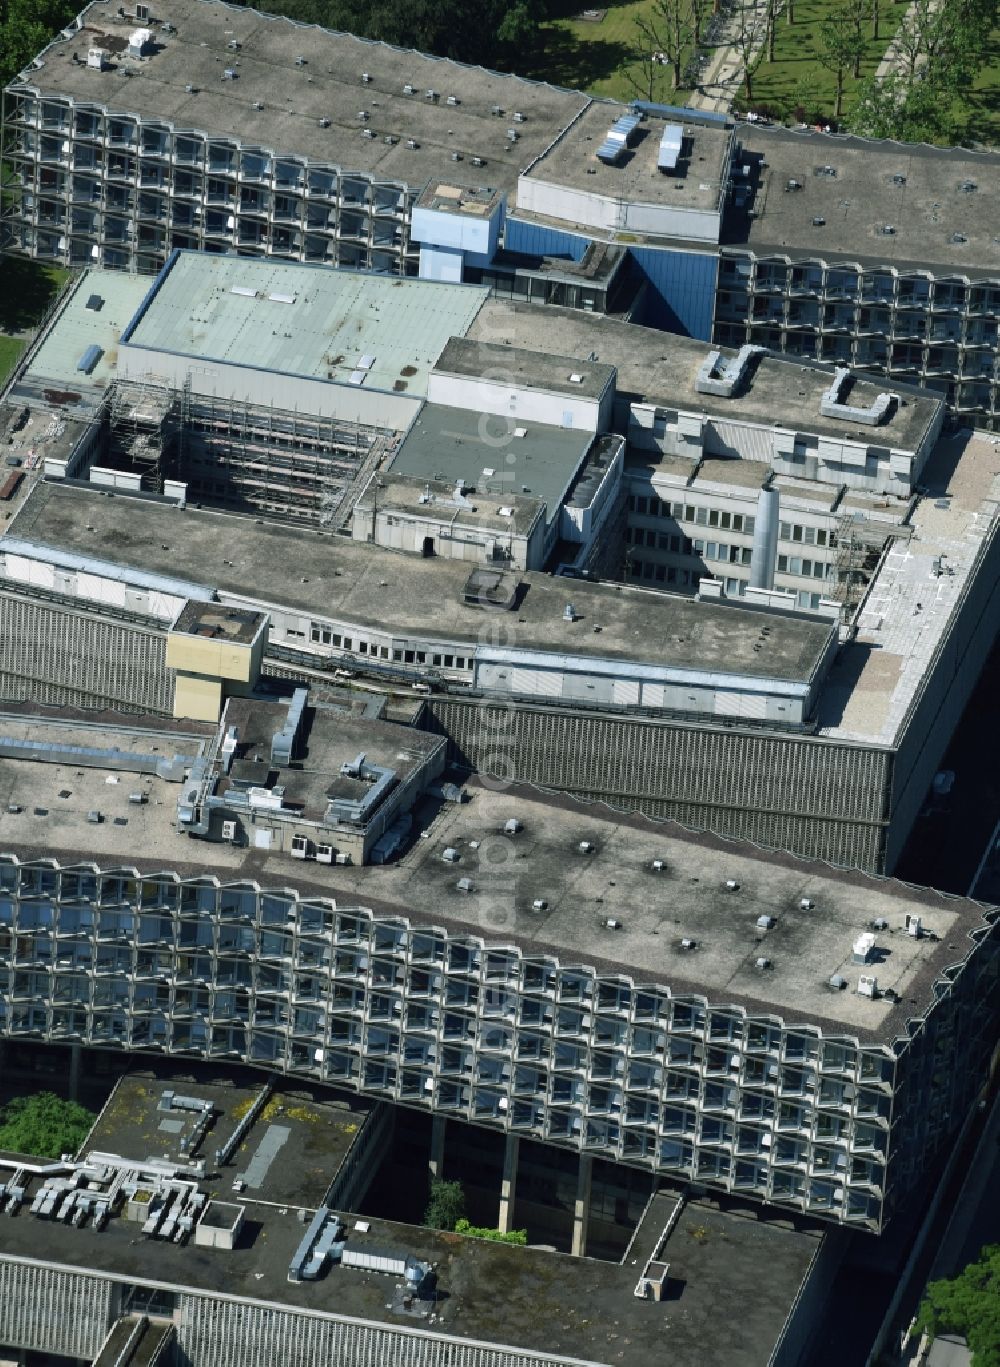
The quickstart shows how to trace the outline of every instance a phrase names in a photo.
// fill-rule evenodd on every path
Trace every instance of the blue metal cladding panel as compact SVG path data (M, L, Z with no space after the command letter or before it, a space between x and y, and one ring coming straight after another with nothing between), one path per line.
M637 320L645 325L707 341L711 335L718 270L718 254L635 247L631 249L631 255L645 276L650 287L642 318Z
M505 232L505 246L508 250L530 255L570 258L575 261L581 260L591 242L588 236L553 229L545 226L522 222L508 216Z

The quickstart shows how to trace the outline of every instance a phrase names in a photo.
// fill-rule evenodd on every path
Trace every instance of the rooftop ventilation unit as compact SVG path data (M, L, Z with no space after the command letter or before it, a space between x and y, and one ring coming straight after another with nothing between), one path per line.
M458 862L459 858L460 858L458 850L453 847L446 847L442 854L442 859L446 862L453 863Z
M893 236L896 232L895 226L891 224L884 224L879 227L879 234L886 236Z
M896 186L901 187L905 186L907 182L907 176L903 173L895 173L892 177L892 181Z
M735 358L723 361L720 350L712 350L700 366L695 379L695 391L728 398L733 396L743 383L749 371L751 361L756 356L763 353L765 348L752 344L747 344L741 347Z
M306 65L306 60L305 56L301 55L297 55L295 58L295 65L301 67Z
M572 603L567 603L564 608L563 613L563 620L570 623L575 622L576 618L575 610Z
M799 902L799 908L805 911L815 909L815 901L807 897L802 897Z
M253 104L253 108L258 112L264 110L264 105L263 101L259 100L255 100Z
M433 89L427 89L425 93L425 99L435 102L439 100L439 92Z
M406 95L412 95L415 93L415 89L413 85L409 83L405 83L403 87L403 93Z
M515 123L522 123L526 121L526 115L520 111L515 111L513 114L513 119Z
M517 834L522 830L522 823L516 818L508 818L504 825L504 833L510 836Z
M612 917L604 919L603 924L604 928L615 931L619 930L623 928L622 920Z
M225 68L222 75L222 79L230 81L237 79L237 71L233 68Z
M959 187L960 192L968 194L975 192L978 187L976 181L969 179L967 179L960 182Z
M735 892L739 891L740 887L739 882L733 879L728 879L725 883L725 887L728 891Z
M463 877L455 884L458 891L465 893L471 893L473 890L473 883L470 877Z
M502 117L504 113L503 107L499 105L494 105L491 109L492 115L496 117Z
M386 145L394 145L398 143L400 137L390 134L385 136L383 140Z
M594 845L591 841L583 840L578 843L578 851L582 854L588 855L594 852Z
M241 43L237 40L231 38L227 43L227 49L231 51L239 51L241 47Z
M363 122L367 122L370 116L368 111L363 109L358 112L357 116L359 120Z
M907 914L905 921L905 927L907 934L914 938L921 938L923 931L921 917Z
M653 872L662 872L665 868L665 860L657 858L652 861L651 868Z
M851 375L850 368L836 367L831 385L821 396L820 412L822 416L870 426L877 426L891 414L896 396L887 392L879 393L872 404L866 408L844 403L845 390Z
M761 914L756 921L756 928L762 930L770 930L776 925L776 918L766 914Z
M451 160L454 162L461 162L463 158L461 153L457 151L453 151L451 154Z
M683 127L677 124L669 123L665 126L659 145L657 163L658 171L671 171L675 170L681 154L683 139Z
M544 899L534 899L532 903L532 909L537 912L543 911L547 909L548 905L547 901Z
M846 978L838 974L834 974L828 979L828 986L837 991L842 991L848 986L848 982Z
M406 147L410 150L418 150L420 143L414 139L410 138L406 140Z
M759 971L766 971L772 967L772 960L765 956L760 956L755 959L755 968Z
M788 179L784 188L786 192L796 192L802 189L802 183L795 179Z
M866 963L870 960L875 944L875 934L871 932L865 932L857 936L853 943L852 953L853 963Z
M514 143L518 141L520 135L517 129L513 128L508 128L506 131L506 137L509 142Z
M318 120L318 126L324 129L330 127L331 121L328 117L324 116Z
M472 165L478 167L484 167L486 164L485 160L479 156L472 156L471 161Z
M461 101L456 95L449 95L446 100L447 105L453 107L460 105Z
M876 977L869 975L860 975L858 981L857 994L875 1000L878 996L878 982Z
M366 127L361 130L362 136L370 140L374 140L377 136L374 130Z
M683 951L690 952L696 948L697 942L692 938L686 937L681 939L680 943L680 947Z
M874 919L870 922L870 926L873 931L884 931L888 929L888 922L884 917L879 917Z
M367 72L362 72L362 82L365 84L369 84L372 80L372 76Z

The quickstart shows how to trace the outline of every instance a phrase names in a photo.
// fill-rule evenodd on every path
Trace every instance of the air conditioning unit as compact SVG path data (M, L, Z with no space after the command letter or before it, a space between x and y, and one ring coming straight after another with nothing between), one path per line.
M319 863L332 864L334 856L334 850L332 845L326 844L317 844L316 859Z
M877 998L878 994L878 988L877 977L869 975L860 975L858 981L857 994L873 999Z
M290 854L292 858L303 859L307 857L309 843L307 837L300 835L296 835L292 837Z
M237 827L236 822L232 820L227 820L222 823L221 831L223 840L231 842L235 841L236 837Z

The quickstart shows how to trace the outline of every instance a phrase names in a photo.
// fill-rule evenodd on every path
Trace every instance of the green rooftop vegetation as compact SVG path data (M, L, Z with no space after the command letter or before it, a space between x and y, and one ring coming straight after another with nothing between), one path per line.
M96 1117L81 1105L71 1101L66 1101L49 1092L42 1092L30 1096L15 1098L0 1110L0 1149L29 1156L58 1159L64 1153L76 1154L90 1131Z

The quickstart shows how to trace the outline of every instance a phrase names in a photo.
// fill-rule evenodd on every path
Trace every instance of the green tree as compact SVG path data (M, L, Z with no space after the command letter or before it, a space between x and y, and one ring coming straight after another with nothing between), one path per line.
M671 70L671 88L676 89L680 84L684 55L693 38L692 12L688 0L653 0L649 13L635 17L636 41L640 59L643 64L655 62L658 56Z
M852 11L850 0L845 0L830 12L820 29L819 61L835 75L835 115L838 119L842 116L844 87L847 74L860 59L859 55L863 48L863 42Z
M80 8L76 0L5 0L0 1L0 86L7 84L50 42L57 32L71 21Z
M31 1156L58 1158L64 1153L76 1153L93 1125L95 1116L77 1103L63 1100L48 1091L27 1097L16 1098L7 1104L0 1114L0 1148Z
M465 1196L461 1183L457 1181L450 1181L434 1178L430 1185L430 1198L424 1214L424 1225L433 1229L453 1231L458 1221L465 1217Z
M937 1281L929 1284L917 1315L917 1329L932 1336L948 1332L963 1335L973 1355L973 1367L1000 1367L1000 1245L988 1245L981 1250L977 1261L969 1265L954 1279Z

